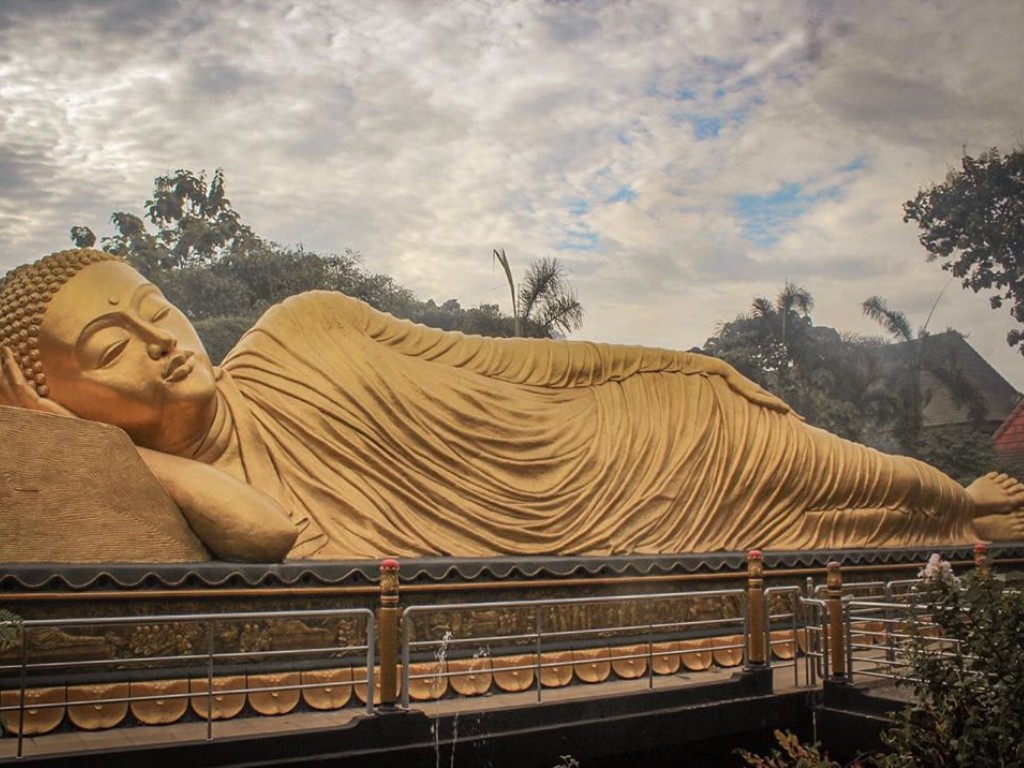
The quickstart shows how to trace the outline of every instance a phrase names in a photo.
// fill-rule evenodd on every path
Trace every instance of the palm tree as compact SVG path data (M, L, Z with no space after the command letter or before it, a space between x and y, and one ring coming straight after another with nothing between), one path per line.
M755 297L751 307L751 316L759 326L760 342L763 348L765 370L777 378L780 391L788 388L790 370L799 364L803 357L803 332L811 325L809 314L814 305L813 297L807 289L787 281L773 302L765 297Z
M878 295L867 298L862 304L862 310L865 316L879 323L888 334L894 337L897 341L908 342L915 338L908 319L902 311L889 308L886 301ZM919 337L923 338L927 335L926 325L919 331Z
M896 437L904 451L912 455L920 455L924 410L930 399L929 394L922 391L922 373L928 373L947 389L956 405L966 408L971 422L977 426L984 420L986 409L980 393L963 371L949 360L937 361L934 355L925 355L925 345L929 336L927 328L942 292L933 304L925 323L915 334L905 313L890 307L881 296L871 296L862 303L863 314L877 322L895 341L906 345L897 365L895 383L890 389Z
M905 343L908 354L904 355L897 370L895 386L891 390L892 411L895 415L895 436L904 451L916 454L923 425L923 409L925 405L921 390L922 350L927 331L924 327L919 332L916 345L910 345L916 338L908 319L902 311L890 308L882 297L875 295L861 303L864 315L875 321L898 343Z
M543 258L535 260L528 268L517 290L506 253L495 249L492 256L502 267L508 283L512 300L515 336L529 335L550 337L558 333L569 333L582 327L585 312L573 288L568 281L566 269L557 258Z
M782 345L787 346L787 321L792 313L804 321L805 326L814 303L813 298L808 290L791 282L786 281L783 288L778 295L775 302L775 307L781 319L781 329L780 338Z

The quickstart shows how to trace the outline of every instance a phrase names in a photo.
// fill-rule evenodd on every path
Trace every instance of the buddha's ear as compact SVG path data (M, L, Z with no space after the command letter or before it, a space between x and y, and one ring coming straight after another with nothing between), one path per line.
M71 411L50 397L50 390L48 386L35 387L28 382L22 369L15 359L12 351L5 347L0 352L2 359L0 366L0 405L6 405L49 414L70 417L77 417Z

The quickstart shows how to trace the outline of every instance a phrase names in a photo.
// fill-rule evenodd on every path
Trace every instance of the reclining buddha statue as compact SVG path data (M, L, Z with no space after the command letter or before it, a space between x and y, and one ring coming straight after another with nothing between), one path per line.
M14 270L0 283L0 404L113 425L124 431L203 544L221 559L269 562L285 559L349 559L385 556L600 555L666 554L728 550L922 546L1024 538L1024 486L1004 475L989 474L966 489L936 469L910 458L886 455L808 425L786 405L718 359L691 353L563 340L492 339L436 330L393 318L339 293L312 292L292 297L268 311L216 368L188 320L130 265L105 252L83 249L60 252Z

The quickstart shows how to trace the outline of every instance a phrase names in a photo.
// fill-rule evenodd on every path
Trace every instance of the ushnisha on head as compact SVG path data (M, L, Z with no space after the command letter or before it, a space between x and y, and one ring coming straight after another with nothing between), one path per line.
M105 252L88 249L76 249L53 253L31 264L22 265L7 273L0 281L0 348L7 347L12 351L24 374L26 381L34 387L40 397L48 397L49 391L39 348L39 331L51 298L69 280L85 267L100 261L122 261L118 257Z
M110 424L124 429L139 446L170 453L187 451L208 432L217 411L217 375L193 326L182 312L168 302L158 288L121 259L104 252L82 249L56 253L10 273L0 285L0 346L10 350L26 382L40 397L81 418Z

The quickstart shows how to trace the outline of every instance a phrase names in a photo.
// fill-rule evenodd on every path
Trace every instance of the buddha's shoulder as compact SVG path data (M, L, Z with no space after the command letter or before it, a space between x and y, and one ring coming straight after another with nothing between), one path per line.
M283 323L294 324L302 327L349 325L363 326L368 314L377 312L364 302L336 291L314 290L294 295L273 306L267 310L257 323L256 328L270 326Z
M338 309L359 312L365 309L373 309L361 300L336 291L322 290L311 290L293 295L285 299L277 306L286 307L293 311L298 311L304 309L321 308Z

